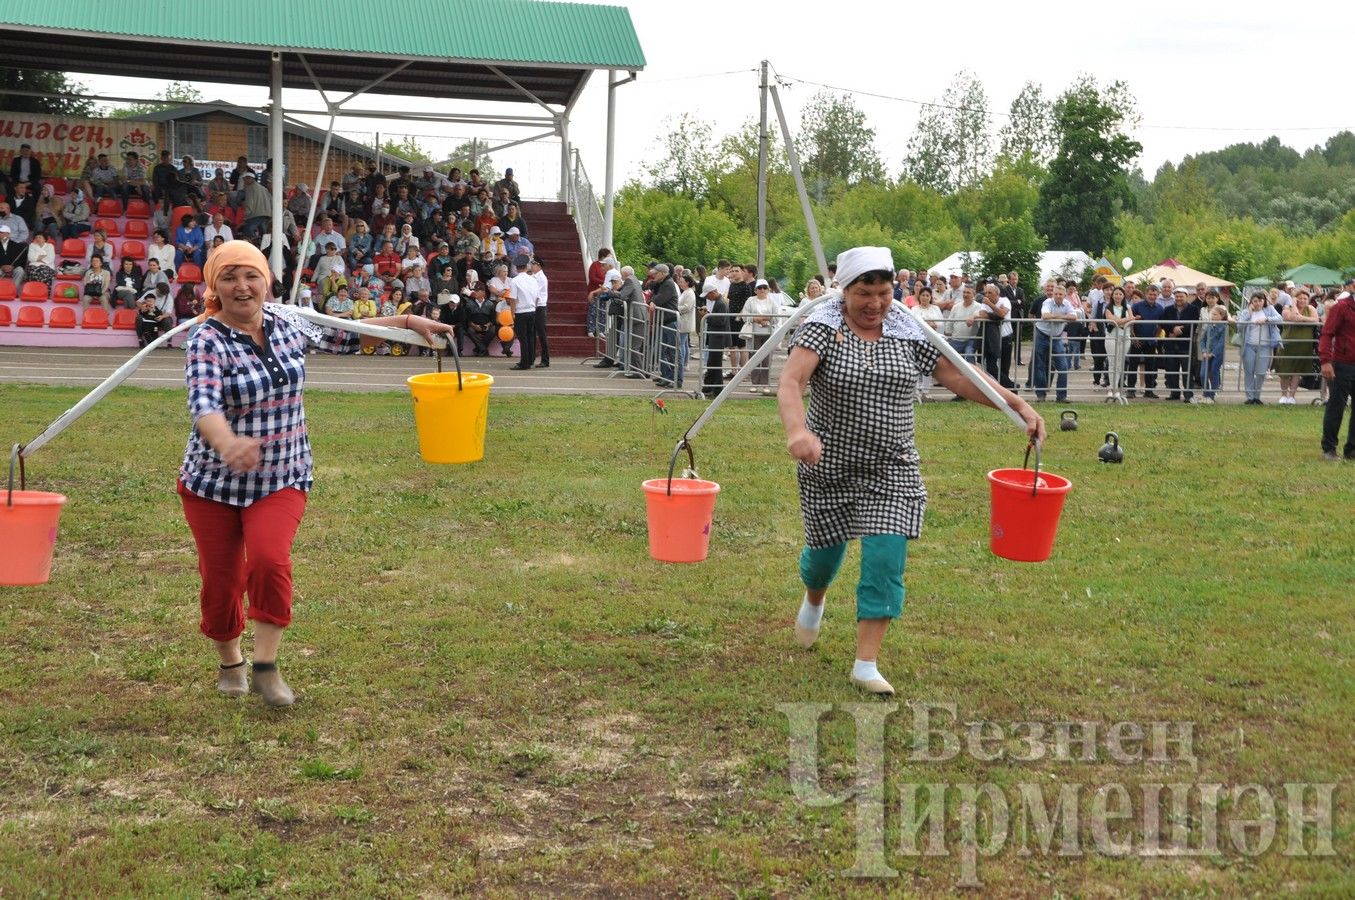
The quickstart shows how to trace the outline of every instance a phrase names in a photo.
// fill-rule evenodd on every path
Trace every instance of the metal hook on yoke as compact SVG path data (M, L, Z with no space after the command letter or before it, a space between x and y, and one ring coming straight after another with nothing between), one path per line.
M1032 481L1032 497L1036 496L1038 487L1041 456L1041 444L1037 439L1032 439L1027 446L1023 463L1023 469L1029 468L1030 455L1032 448L1035 452L1035 466Z
M673 475L678 457L681 451L685 448L687 452L689 460L689 468L694 474L695 468L693 449L688 440L684 436L677 444L670 460L670 464L668 472L667 495L671 497L671 491Z
M22 454L23 445L16 443L12 448L9 462L7 508L13 508L14 479L16 462L17 461L20 479L20 491L24 490L26 486L26 475L24 465L24 458Z

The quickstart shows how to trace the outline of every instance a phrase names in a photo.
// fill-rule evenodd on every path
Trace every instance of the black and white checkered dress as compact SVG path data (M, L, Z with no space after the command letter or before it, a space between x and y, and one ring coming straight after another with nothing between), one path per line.
M806 426L822 440L823 456L816 465L797 464L797 475L807 546L824 547L873 534L901 534L911 539L919 538L927 496L919 469L915 445L913 400L918 377L931 374L940 356L911 317L895 309L886 318L883 337L872 343L857 337L843 320L840 300L828 300L808 317L791 343L817 353L821 360L811 377Z

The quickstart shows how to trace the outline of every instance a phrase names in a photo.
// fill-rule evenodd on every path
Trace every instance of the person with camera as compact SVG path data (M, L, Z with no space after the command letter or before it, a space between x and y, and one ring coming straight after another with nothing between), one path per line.
M143 348L173 328L173 317L174 302L171 296L168 284L160 283L151 290L145 292L137 299L135 324L139 347Z

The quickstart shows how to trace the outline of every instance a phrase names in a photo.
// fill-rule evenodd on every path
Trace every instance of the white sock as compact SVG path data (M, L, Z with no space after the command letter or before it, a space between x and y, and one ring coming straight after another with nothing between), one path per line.
M819 627L823 616L824 604L814 605L809 602L807 595L802 602L797 618L797 623L801 628L814 629Z
M878 669L875 660L867 661L858 659L854 661L852 678L861 681L868 681L876 679L884 679Z

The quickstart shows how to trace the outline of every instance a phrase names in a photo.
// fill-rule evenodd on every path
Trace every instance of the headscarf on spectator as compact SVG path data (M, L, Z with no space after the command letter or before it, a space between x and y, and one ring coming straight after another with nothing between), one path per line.
M237 239L223 243L212 252L207 261L203 273L206 289L203 296L204 310L198 321L203 321L221 309L222 305L215 289L217 280L226 268L236 266L246 266L257 270L268 285L272 284L272 276L267 260L259 249L249 241Z

